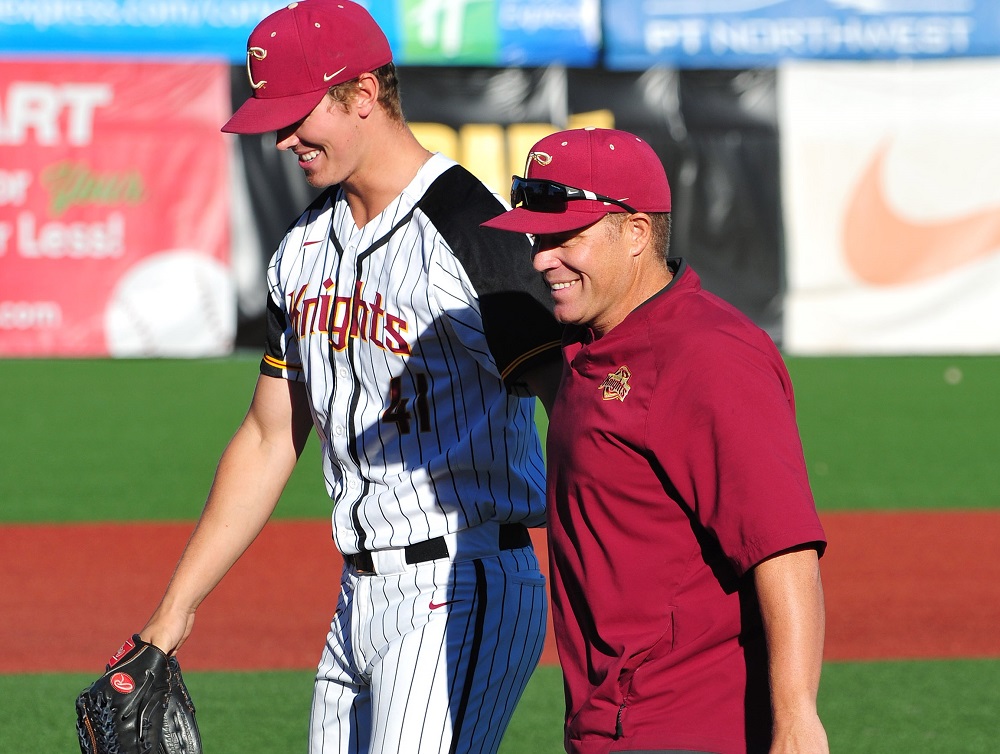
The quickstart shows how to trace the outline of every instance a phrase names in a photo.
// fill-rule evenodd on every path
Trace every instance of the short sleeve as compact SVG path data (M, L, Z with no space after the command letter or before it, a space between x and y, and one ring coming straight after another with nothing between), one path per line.
M264 354L260 364L260 373L267 376L276 377L297 381L305 381L298 344L285 308L279 303L278 294L274 281L269 279L270 292L267 299L265 318L266 329Z
M662 377L676 382L669 390L658 390L650 408L650 426L646 429L651 451L695 520L713 535L737 573L744 574L767 557L792 547L815 543L821 554L826 541L812 495L794 413L791 382L776 349L770 352L737 337L718 333L696 348L687 350L683 362L664 372Z

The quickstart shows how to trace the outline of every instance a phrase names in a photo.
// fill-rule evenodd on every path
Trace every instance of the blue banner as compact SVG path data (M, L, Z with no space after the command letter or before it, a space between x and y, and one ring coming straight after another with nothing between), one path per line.
M0 54L49 56L66 54L159 57L217 57L239 64L245 61L247 36L262 18L287 4L288 0L0 0ZM597 0L361 0L386 33L399 65L434 65L529 66L559 63L571 66L591 66L597 62L600 48L600 7Z
M641 70L656 64L690 68L735 68L771 66L786 58L839 59L914 59L1000 55L1000 2L994 0L585 0L361 0L385 30L400 65L540 66L558 62L571 67L589 67L603 61L608 68ZM242 64L247 36L260 19L287 3L282 0L0 0L0 55L51 55L69 54L162 57L216 57Z
M593 67L598 61L602 42L600 6L597 0L504 0L498 3L497 23L501 38L501 54L499 64L505 66L537 66L559 63L572 67Z
M609 68L642 70L656 64L684 68L735 68L772 67L784 59L868 60L921 59L1000 55L1000 3L995 0L604 0L605 63Z
M601 43L599 3L595 0L369 0L365 4L386 33L398 63L405 65L533 66L560 63L570 66L588 67L597 63Z
M38 55L47 57L64 54L224 58L234 62L245 61L248 34L260 20L287 3L280 0L0 0L0 52L5 55Z

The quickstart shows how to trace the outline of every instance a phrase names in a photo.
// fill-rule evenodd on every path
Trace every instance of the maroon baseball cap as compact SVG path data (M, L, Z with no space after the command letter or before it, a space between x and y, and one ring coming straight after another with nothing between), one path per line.
M361 6L349 0L298 0L268 16L255 27L248 40L247 53L247 71L253 94L221 129L225 132L251 134L275 131L299 121L311 112L331 87L377 69L392 61L392 54L386 37L369 13Z
M633 134L613 129L585 128L557 132L538 141L528 154L525 179L546 181L586 191L619 201L638 212L669 212L671 208L671 193L662 161L648 143ZM513 209L483 224L488 227L539 235L565 232L586 227L612 212L628 212L624 207L606 201L582 198L563 202L550 200L532 210L530 196L526 206L517 206L524 194L512 192Z

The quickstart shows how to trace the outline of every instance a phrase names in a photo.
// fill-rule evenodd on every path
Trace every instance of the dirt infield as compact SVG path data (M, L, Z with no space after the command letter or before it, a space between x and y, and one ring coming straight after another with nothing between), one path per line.
M827 660L1000 657L1000 560L990 555L1000 538L1000 511L904 513L835 513L822 516L831 545L822 562L828 614L826 653ZM131 632L140 628L160 595L192 526L187 524L8 525L0 527L0 637L0 673L95 671ZM313 669L335 600L340 564L324 521L292 522L274 521L200 609L194 634L181 651L186 670ZM542 661L556 662L551 636ZM544 552L544 534L535 532L536 546Z

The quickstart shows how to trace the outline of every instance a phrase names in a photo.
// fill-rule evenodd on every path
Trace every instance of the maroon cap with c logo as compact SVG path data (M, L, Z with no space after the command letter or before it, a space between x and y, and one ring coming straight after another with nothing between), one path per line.
M253 94L222 128L224 132L250 134L274 131L296 123L310 113L321 100L330 87L381 67L392 61L392 53L385 35L368 12L361 6L349 0L299 0L270 15L258 24L249 37L247 52L247 70Z

